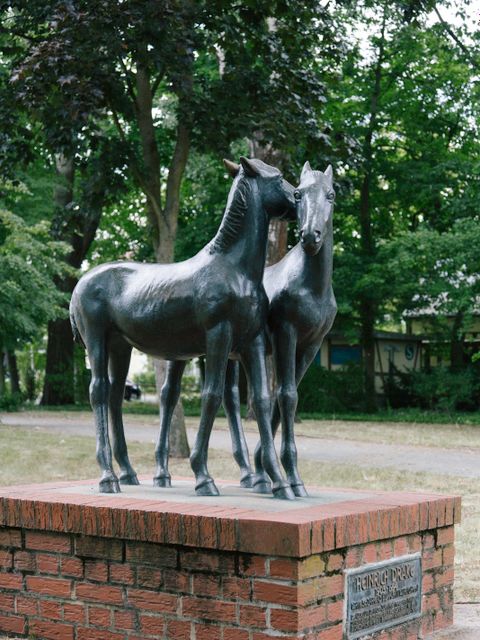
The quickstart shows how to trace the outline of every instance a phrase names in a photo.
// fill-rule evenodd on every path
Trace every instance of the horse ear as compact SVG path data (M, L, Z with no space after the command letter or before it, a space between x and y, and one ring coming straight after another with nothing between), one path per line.
M232 178L236 177L240 170L240 165L227 159L223 159L223 162L228 172Z
M304 165L301 173L300 182L306 177L306 175L312 171L309 161L306 161Z
M255 177L260 174L259 170L258 169L252 161L245 157L241 156L240 158L240 162L247 176L251 177Z
M326 170L325 169L324 175L327 179L327 180L331 187L333 184L333 172L331 164L330 166L329 164Z

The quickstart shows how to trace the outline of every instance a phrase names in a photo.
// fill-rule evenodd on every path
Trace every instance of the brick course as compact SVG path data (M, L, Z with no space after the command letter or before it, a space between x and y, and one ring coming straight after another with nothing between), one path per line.
M344 597L344 569L421 551L423 566L421 619L376 635L379 640L412 640L452 624L454 561L454 525L460 518L460 500L422 494L378 494L370 503L360 500L269 514L242 511L213 509L198 505L144 502L145 518L141 517L142 500L135 500L135 516L129 515L124 499L66 494L61 509L57 493L54 502L48 503L48 490L28 489L19 487L0 499L0 632L50 640L134 640L159 638L177 640L264 640L269 639L341 640ZM172 523L172 542L167 545L164 531L154 531L149 541L146 522ZM266 530L270 518L268 537L260 538ZM98 522L107 517L108 524Z

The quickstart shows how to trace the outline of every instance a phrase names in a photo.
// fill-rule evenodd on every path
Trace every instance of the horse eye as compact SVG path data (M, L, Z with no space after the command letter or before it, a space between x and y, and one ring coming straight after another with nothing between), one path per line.
M329 192L326 197L327 197L327 201L328 199L331 203L335 198L335 194L332 190L332 192Z
M294 197L296 201L297 199L297 201L301 199L301 192L299 190L295 190L294 193Z

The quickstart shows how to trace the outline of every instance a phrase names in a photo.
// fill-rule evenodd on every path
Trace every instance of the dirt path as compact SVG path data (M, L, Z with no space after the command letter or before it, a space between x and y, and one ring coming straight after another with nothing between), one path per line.
M470 478L480 478L480 448L447 448L393 444L386 444L349 439L348 439L296 436L299 458L322 462L358 465L366 468L371 467L394 468L407 471L416 471ZM45 430L63 435L94 436L94 429L91 414L84 412L40 412L0 413L0 424ZM158 420L156 416L142 416L129 414L125 416L127 441L155 442L158 428ZM216 424L220 427L212 431L211 447L231 451L231 443L225 419L219 418ZM195 417L187 420L189 440L193 443L196 433L195 427L198 421ZM257 442L257 435L252 431L247 431L246 436L251 453Z

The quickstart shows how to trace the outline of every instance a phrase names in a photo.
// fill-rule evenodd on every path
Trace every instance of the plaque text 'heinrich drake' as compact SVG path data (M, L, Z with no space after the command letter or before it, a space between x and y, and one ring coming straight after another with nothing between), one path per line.
M368 565L346 572L346 617L345 622L347 639L354 640L373 632L406 622L421 615L421 587L422 575L420 554L416 554Z

